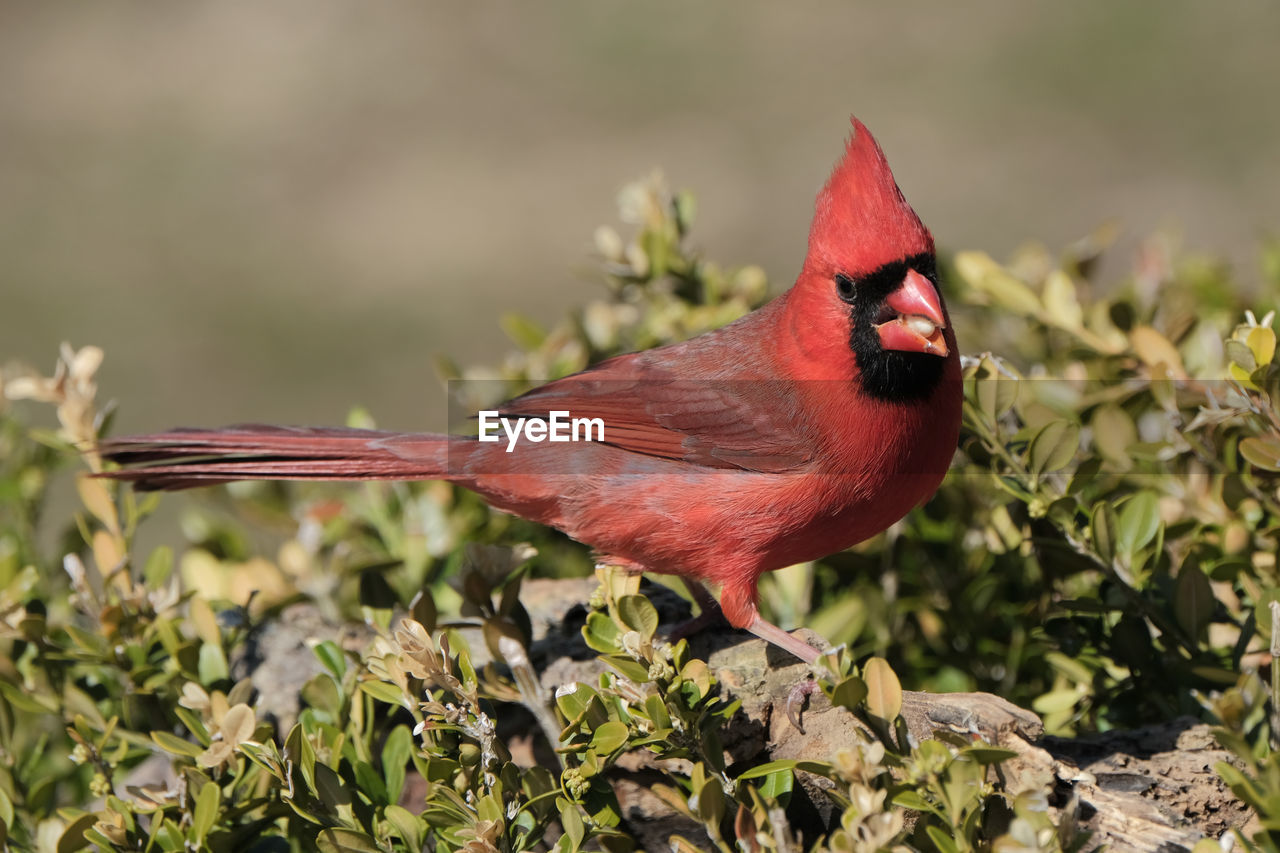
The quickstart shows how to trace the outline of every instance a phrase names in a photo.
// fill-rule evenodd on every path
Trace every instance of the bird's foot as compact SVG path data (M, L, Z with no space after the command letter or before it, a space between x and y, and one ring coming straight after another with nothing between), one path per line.
M802 723L801 716L809 696L818 691L819 687L817 681L811 678L800 682L793 686L789 692L785 707L787 718L796 729L803 735L805 733Z
M706 628L727 624L719 604L705 585L694 579L681 577L681 579L700 610L698 615L678 624L669 632L668 641L674 643L693 636Z

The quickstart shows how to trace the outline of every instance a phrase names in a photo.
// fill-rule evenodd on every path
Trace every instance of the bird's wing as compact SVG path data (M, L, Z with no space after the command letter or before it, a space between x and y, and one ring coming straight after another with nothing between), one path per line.
M773 472L797 470L812 458L813 442L807 437L793 388L786 380L733 378L727 376L750 376L749 368L737 363L706 378L676 377L659 350L617 357L573 376L550 382L502 405L498 411L504 417L549 418L551 412L566 412L569 419L599 418L603 424L603 442L631 452L711 467Z

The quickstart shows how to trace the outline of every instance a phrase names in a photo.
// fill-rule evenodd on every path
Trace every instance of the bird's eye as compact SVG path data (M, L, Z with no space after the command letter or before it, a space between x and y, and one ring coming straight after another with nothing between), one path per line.
M842 273L835 274L834 279L839 297L844 301L851 304L855 301L855 283L850 277Z

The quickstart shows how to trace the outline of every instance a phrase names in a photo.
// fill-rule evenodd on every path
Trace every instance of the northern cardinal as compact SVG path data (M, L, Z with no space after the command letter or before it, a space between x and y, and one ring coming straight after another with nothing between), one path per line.
M631 570L668 573L720 586L720 606L728 621L813 663L820 652L760 617L757 607L760 574L844 549L884 530L937 490L956 447L961 414L960 362L937 281L933 239L901 194L878 144L856 117L846 151L818 197L803 268L791 290L728 326L680 343L612 358L573 376L550 382L502 405L502 416L549 420L554 410L603 421L603 441L521 443L507 453L508 441L480 442L476 437L251 425L123 437L105 442L103 455L125 467L106 473L144 489L180 489L244 479L329 480L449 480L473 490L500 509L559 529L594 549L601 561Z

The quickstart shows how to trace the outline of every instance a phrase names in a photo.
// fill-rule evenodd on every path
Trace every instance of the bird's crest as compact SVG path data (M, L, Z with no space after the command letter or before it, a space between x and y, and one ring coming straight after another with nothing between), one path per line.
M814 219L810 233L807 267L822 273L840 271L850 274L869 272L884 264L933 250L932 236L906 201L898 187L883 153L873 136L857 118L852 118L853 132L847 143L846 150L817 199Z

